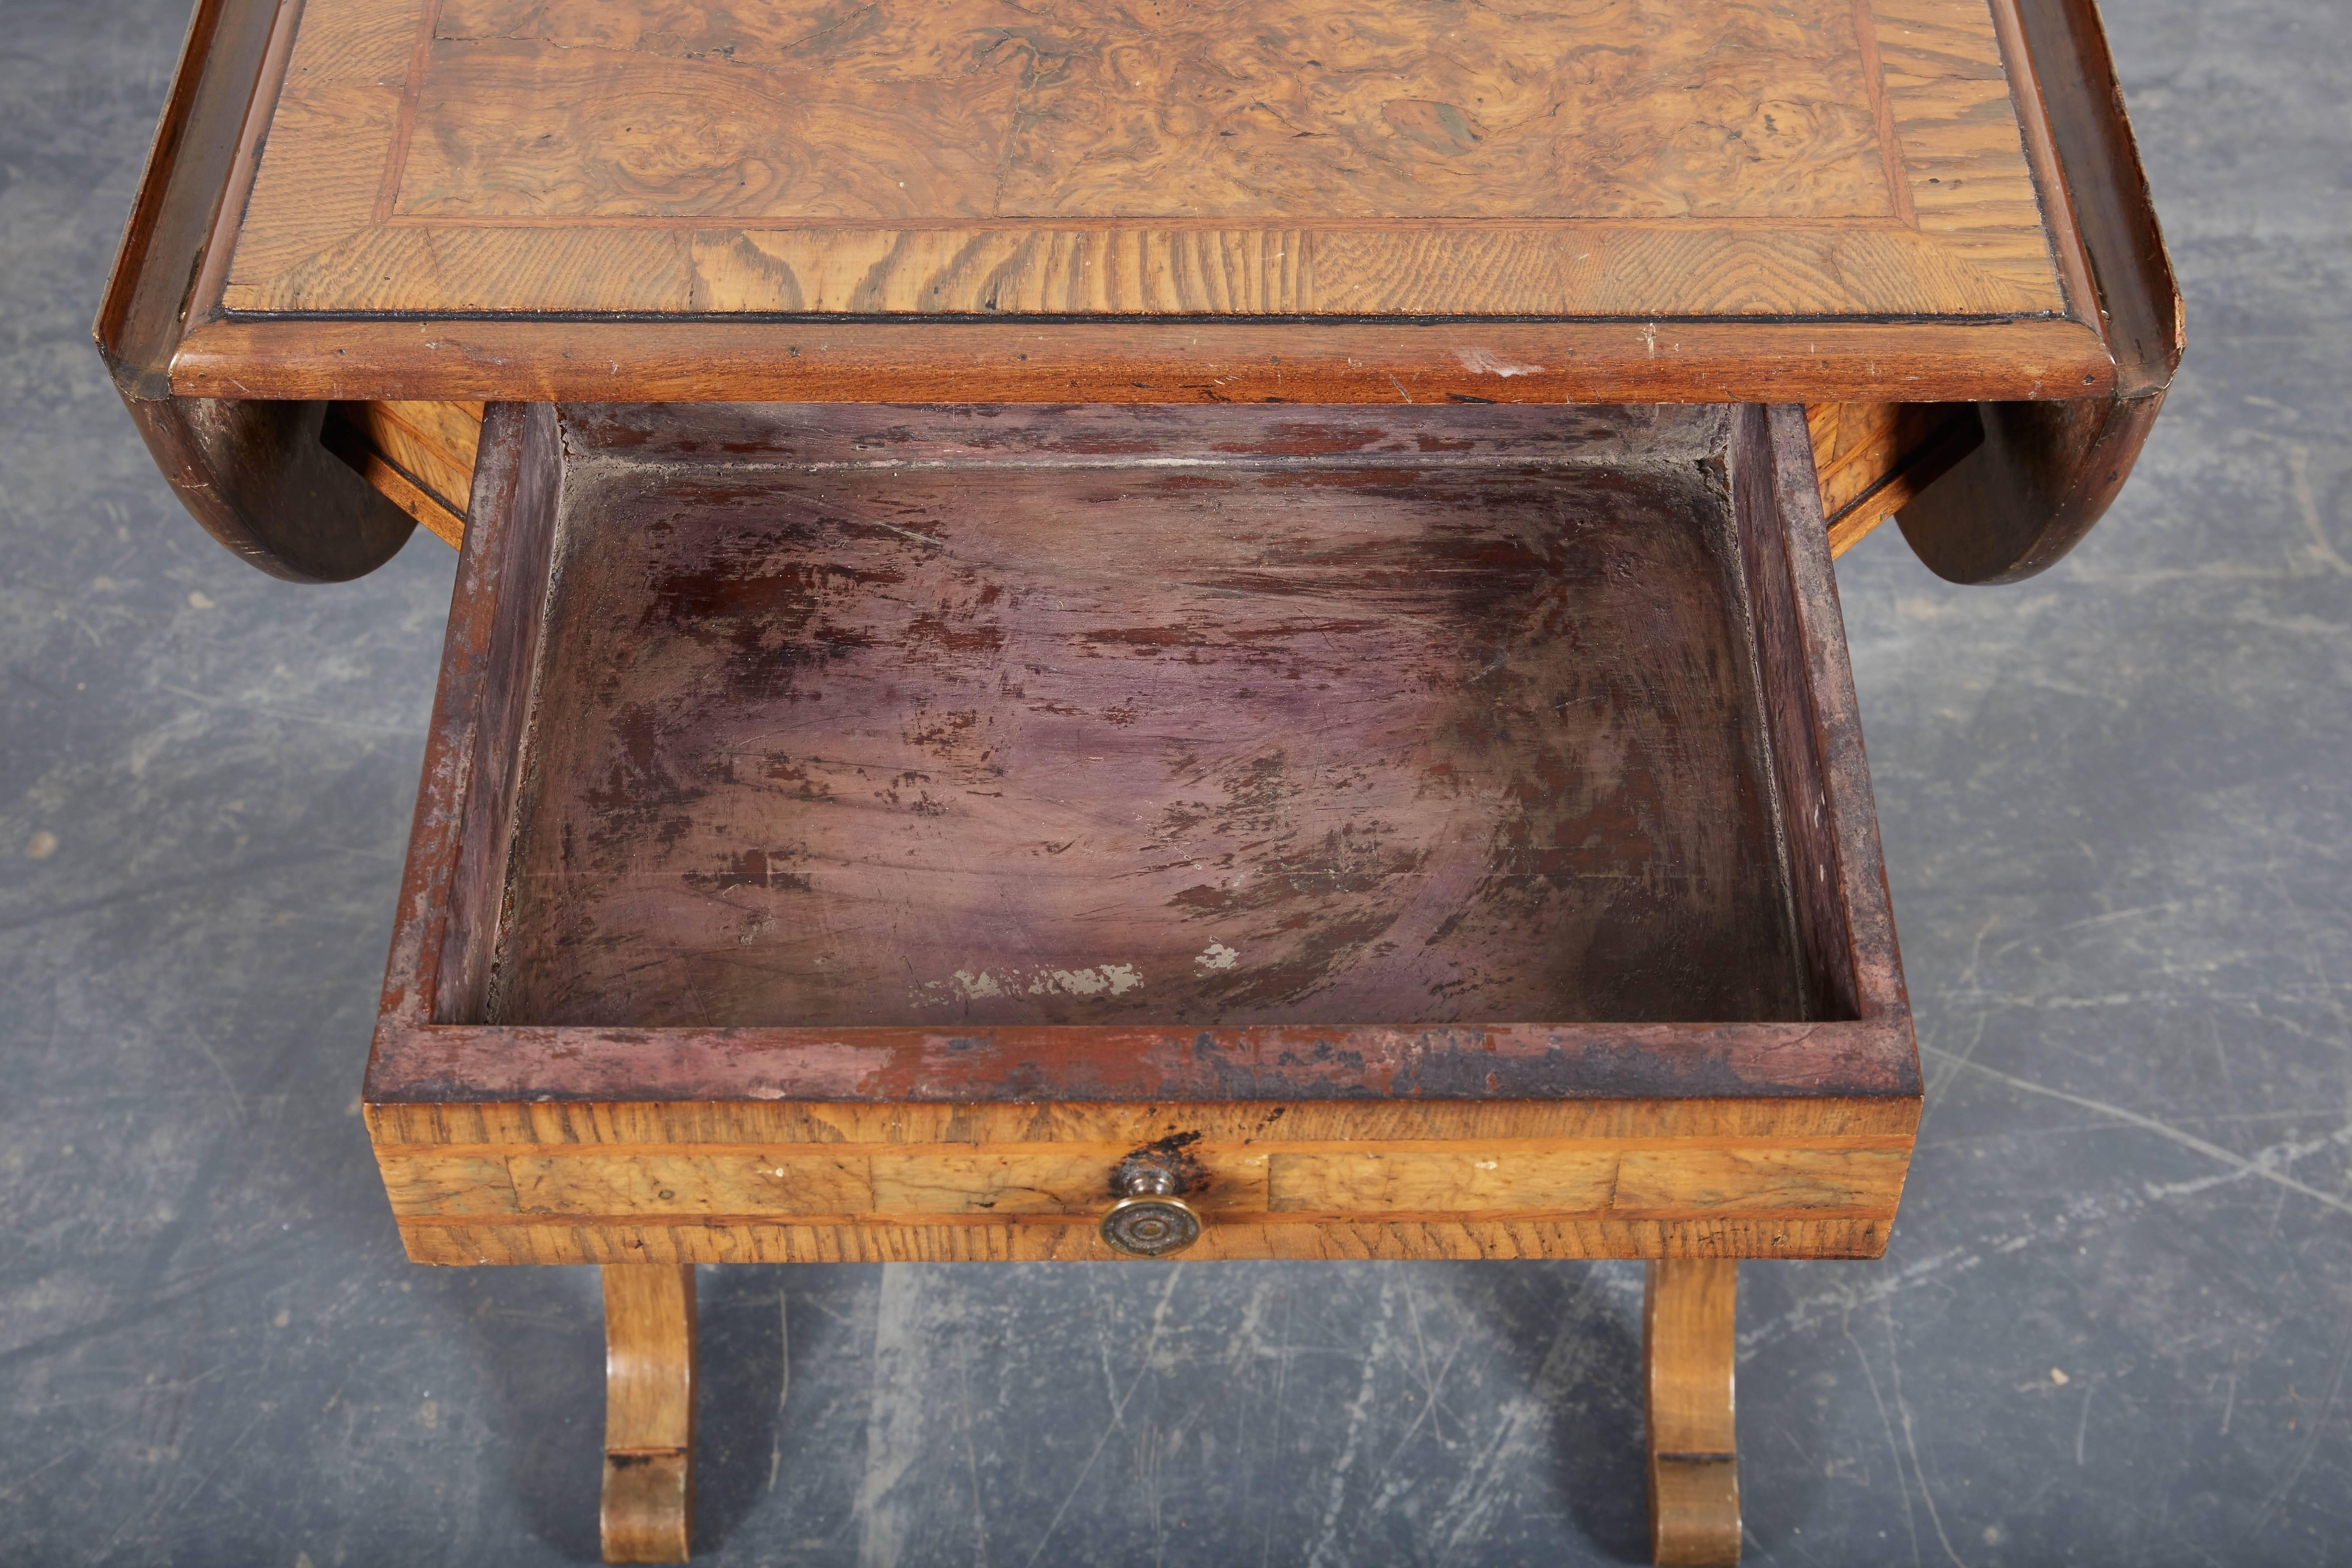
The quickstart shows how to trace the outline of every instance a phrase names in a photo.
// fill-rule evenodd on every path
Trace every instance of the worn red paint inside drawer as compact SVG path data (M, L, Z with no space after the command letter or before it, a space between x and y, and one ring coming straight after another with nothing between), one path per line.
M492 410L372 1093L725 1094L748 1072L772 1092L1097 1097L1258 1084L1244 1092L1590 1093L1664 1078L1761 1094L1811 1083L1916 1093L1915 1065L1801 418L1751 409L1000 409L708 406ZM930 1068L895 1074L874 1064L913 1048Z

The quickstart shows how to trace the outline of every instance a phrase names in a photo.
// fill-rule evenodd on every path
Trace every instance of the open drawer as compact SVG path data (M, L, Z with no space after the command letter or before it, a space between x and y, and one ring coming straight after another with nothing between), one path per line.
M1097 1224L1142 1167L1199 1216L1191 1257L1874 1256L1884 1249L1916 1130L1921 1089L1806 430L1795 408L495 406L489 410L366 1100L368 1123L411 1258L435 1264L1112 1257Z

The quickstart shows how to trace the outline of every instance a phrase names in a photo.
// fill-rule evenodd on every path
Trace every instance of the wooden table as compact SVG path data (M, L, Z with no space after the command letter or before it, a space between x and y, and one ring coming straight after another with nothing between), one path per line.
M1740 1544L1730 1388L1737 1258L1880 1255L1917 1123L1919 1083L1829 559L1887 516L1940 574L1986 584L2039 572L2076 542L2125 480L2180 353L2180 310L2091 0L1631 0L1505 13L1393 0L1223 0L1147 14L1089 2L666 6L645 0L201 0L96 332L130 409L193 514L262 570L312 582L366 573L422 524L466 551L366 1102L393 1207L417 1261L604 1264L611 1352L604 1531L612 1561L681 1560L690 1536L694 1263L863 1258L1640 1257L1653 1260L1644 1326L1657 1560L1733 1562Z

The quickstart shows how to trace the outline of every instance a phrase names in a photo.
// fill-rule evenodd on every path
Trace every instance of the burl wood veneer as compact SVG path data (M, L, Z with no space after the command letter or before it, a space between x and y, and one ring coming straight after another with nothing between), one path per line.
M247 126L258 164L241 168L206 255L172 375L183 395L406 399L494 396L1155 401L1869 397L1927 377L1966 397L2101 388L2108 376L2070 211L2036 189L2038 121L2011 91L2022 60L2009 0L1805 0L1776 5L1649 0L1528 11L1242 0L1145 15L1082 0L1045 13L989 0L929 5L668 7L548 0L314 0L280 15ZM1045 331L971 338L954 323L1027 319ZM887 323L927 317L942 327L916 342ZM1416 331L1432 319L1489 323L1481 331ZM1352 336L1276 324L1362 322ZM1107 339L1084 324L1119 317L1134 324Z
M1083 0L1041 11L995 0L856 5L838 0L682 7L559 0L308 0L221 303L232 312L487 311L1662 315L2057 313L2064 300L2009 98L1993 18L1980 0L1820 0L1695 6L1655 0L1504 11L1381 0L1340 8L1309 0L1225 0L1148 13Z
M1065 410L493 407L367 1101L369 1121L412 1257L439 1262L1109 1256L1095 1231L1120 1159L1151 1144L1190 1160L1204 1256L1873 1256L1884 1247L1916 1121L1918 1086L1803 422L1796 410Z

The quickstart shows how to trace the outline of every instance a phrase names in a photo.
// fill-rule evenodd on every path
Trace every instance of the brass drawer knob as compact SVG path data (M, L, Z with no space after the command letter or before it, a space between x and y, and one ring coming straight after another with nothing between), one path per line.
M1114 1250L1133 1257L1158 1258L1178 1253L1200 1238L1202 1217L1179 1194L1179 1173L1163 1164L1131 1158L1122 1163L1113 1179L1113 1192L1120 1195L1106 1213L1098 1228L1103 1240Z

